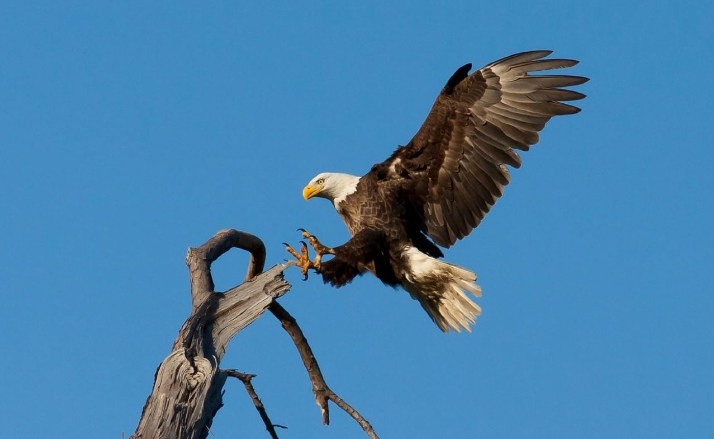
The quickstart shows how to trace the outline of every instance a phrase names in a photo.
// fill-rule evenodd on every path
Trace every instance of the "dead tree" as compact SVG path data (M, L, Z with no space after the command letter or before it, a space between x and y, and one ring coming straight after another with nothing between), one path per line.
M243 382L271 438L278 438L275 428L250 382L254 375L239 372L233 369L220 369L220 363L232 337L268 310L278 319L295 344L310 378L316 402L321 409L323 425L329 424L329 400L345 411L362 427L369 437L378 438L370 424L327 386L313 353L297 322L276 300L290 289L290 284L283 279L283 271L291 264L279 264L262 273L266 255L264 244L255 236L235 230L223 230L198 248L189 248L186 260L190 274L192 305L192 312L181 328L170 353L157 369L152 392L145 405L133 439L202 439L207 437L214 417L222 405L223 385L228 377L235 377ZM223 293L215 292L210 269L212 262L232 248L247 250L251 255L245 282Z

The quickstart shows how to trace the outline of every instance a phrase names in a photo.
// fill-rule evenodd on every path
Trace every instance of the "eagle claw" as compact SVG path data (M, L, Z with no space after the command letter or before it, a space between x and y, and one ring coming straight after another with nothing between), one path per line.
M308 276L308 270L311 268L315 268L313 263L310 261L308 253L307 244L301 240L301 247L299 252L294 249L287 243L283 243L286 247L286 251L292 255L297 260L295 264L301 268L301 272L304 276L303 280L307 280Z
M303 237L308 239L310 246L312 246L316 253L314 261L310 261L308 246L306 242L301 240L301 248L299 252L294 249L287 243L283 243L290 254L297 259L296 264L301 268L301 272L304 276L303 281L308 280L308 270L311 269L319 271L323 254L334 254L334 250L321 244L318 239L306 231L305 229L300 228L296 230L301 232Z

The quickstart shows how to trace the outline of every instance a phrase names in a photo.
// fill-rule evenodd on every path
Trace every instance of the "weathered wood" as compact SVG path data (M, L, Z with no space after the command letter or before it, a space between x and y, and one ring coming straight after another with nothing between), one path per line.
M265 247L260 239L252 235L234 230L222 230L199 248L189 248L186 260L190 275L192 302L192 312L181 328L170 353L157 370L153 389L145 404L137 429L131 439L206 439L215 415L222 405L222 389L228 376L236 377L243 382L272 438L278 437L263 406L250 383L252 376L229 369L218 368L231 339L268 309L279 319L296 346L310 377L316 401L322 410L324 424L329 424L328 400L346 411L372 439L379 439L370 424L327 386L312 351L295 319L274 300L287 292L291 286L282 278L283 271L292 264L280 264L261 274L265 260ZM215 292L210 269L211 263L231 248L241 248L251 253L246 282L224 293Z
M218 367L232 337L260 316L274 300L287 292L291 286L283 279L282 274L287 265L276 265L266 272L256 276L261 271L265 258L265 250L261 241L252 235L234 230L223 230L199 248L189 249L186 260L190 273L193 310L181 329L170 354L157 369L153 390L144 407L139 424L133 438L152 439L202 439L207 437L213 418L222 404L221 392L228 374ZM210 271L210 264L228 250L235 247L251 251L251 261L248 274L250 280L224 293L213 292L214 285Z

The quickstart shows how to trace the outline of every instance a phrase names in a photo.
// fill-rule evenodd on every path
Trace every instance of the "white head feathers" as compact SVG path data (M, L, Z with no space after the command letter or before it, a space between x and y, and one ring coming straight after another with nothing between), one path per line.
M333 202L336 206L344 200L346 196L354 192L360 179L359 177L353 175L341 173L321 173L312 179L308 185L303 190L303 197L307 200L313 197L318 197L325 198Z

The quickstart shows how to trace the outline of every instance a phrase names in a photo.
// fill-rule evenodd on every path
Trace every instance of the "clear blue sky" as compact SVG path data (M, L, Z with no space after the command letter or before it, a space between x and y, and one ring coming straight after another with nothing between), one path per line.
M258 234L267 244L269 266L286 258L281 241L297 242L303 226L332 246L347 240L347 231L327 201L303 201L300 190L318 171L364 172L414 135L441 87L456 68L469 61L477 67L520 50L553 49L556 56L582 60L572 73L590 77L580 114L551 121L494 210L472 235L447 252L447 260L475 269L483 290L482 315L472 334L442 334L408 295L365 277L338 291L325 286L315 277L304 283L294 268L286 274L295 287L280 301L300 322L333 389L365 415L383 438L704 438L714 432L714 267L713 145L714 8L710 2L517 2L362 2L343 7L331 2L36 2L2 2L0 10L0 250L3 371L0 378L0 438L119 437L133 432L159 365L191 308L184 253L226 227ZM280 438L362 438L362 430L335 407L330 427L322 427L306 374L292 343L272 316L266 315L234 339L222 365L259 375L254 383L274 422L290 427ZM212 429L216 438L268 437L240 383L231 381ZM247 258L235 251L215 263L217 289L228 289L242 280Z

